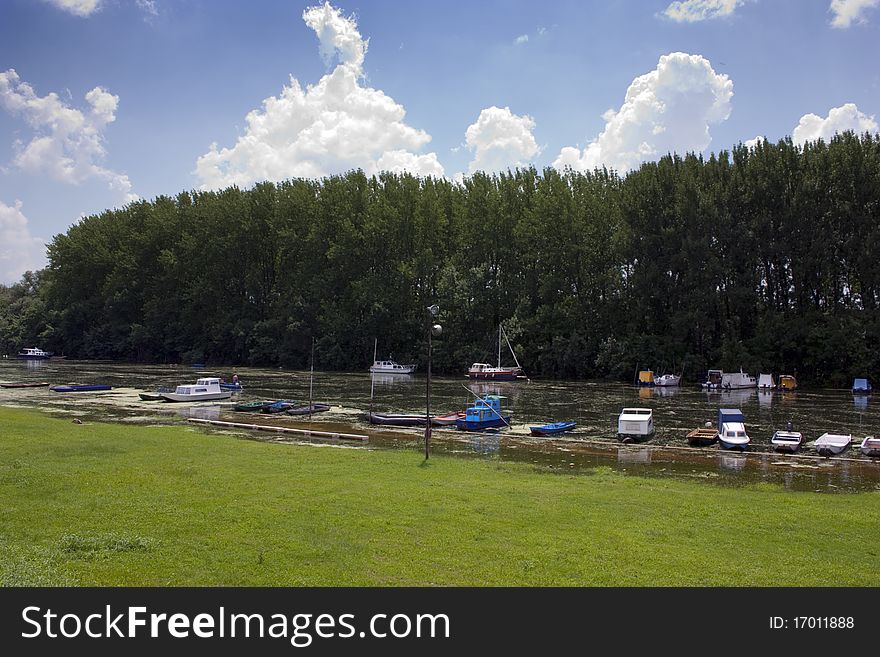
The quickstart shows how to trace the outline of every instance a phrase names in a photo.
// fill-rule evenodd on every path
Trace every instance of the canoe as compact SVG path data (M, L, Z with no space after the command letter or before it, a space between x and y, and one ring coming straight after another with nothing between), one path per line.
M285 411L289 415L304 415L328 411L330 410L330 405L322 403L313 403L313 404L300 407L289 408Z
M49 386L49 382L28 383L30 382L14 382L10 383L0 383L0 387L4 388L15 389L24 388L41 387L45 387Z
M261 401L254 401L241 403L234 405L234 411L245 412L260 412L275 402L263 400Z
M72 392L77 392L100 391L112 389L112 386L99 384L79 384L77 385L64 385L51 387L50 390L61 393Z
M803 441L803 437L800 432L790 431L776 431L771 438L771 443L775 451L783 453L793 453L799 450Z
M531 426L530 431L533 436L546 436L555 435L573 430L576 426L576 422L567 421L538 426Z
M840 454L849 448L851 443L851 435L847 434L837 434L825 433L817 439L815 446L818 453L824 456L830 456Z
M862 453L867 456L874 457L880 457L880 438L872 436L866 436L862 442L860 448Z
M689 443L693 446L707 446L712 444L717 441L718 437L717 429L713 428L698 428L689 432L686 437Z
M279 413L283 412L287 410L293 406L295 402L286 400L279 400L274 402L273 402L261 409L261 412L271 414Z
M464 411L457 411L449 414L437 416L432 416L431 419L432 425L439 426L447 426L454 425L458 419L464 418L466 414Z
M426 418L424 414L401 414L379 413L367 413L366 417L371 424L398 426L424 426L426 423Z

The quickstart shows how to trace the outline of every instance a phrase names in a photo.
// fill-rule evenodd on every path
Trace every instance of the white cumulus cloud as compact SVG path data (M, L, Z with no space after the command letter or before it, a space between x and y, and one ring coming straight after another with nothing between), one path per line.
M802 144L807 141L813 141L820 138L827 142L837 133L847 131L852 131L858 134L866 132L878 133L878 125L873 116L869 116L860 111L854 103L848 103L830 110L827 117L823 117L810 113L803 116L792 132L792 138L795 143Z
M21 80L14 68L0 73L0 105L14 116L22 116L34 131L33 137L27 144L16 142L14 164L27 173L43 175L68 184L79 184L90 179L105 180L111 189L118 191L125 202L135 200L128 177L105 168L98 164L106 155L103 133L104 128L114 120L119 98L101 87L96 87L85 95L87 109L81 110L67 106L54 91L44 96L38 96L31 85Z
M101 4L101 0L47 0L53 5L60 9L77 16L86 17L100 9Z
M16 282L26 270L41 269L46 263L45 245L44 240L31 236L29 229L28 221L21 210L22 204L17 200L13 206L8 206L0 200L0 283L9 284Z
M747 148L752 149L756 147L760 142L766 141L766 137L763 135L759 135L751 139L745 141L744 144Z
M234 146L221 148L214 144L197 160L195 173L204 188L217 188L234 184L245 186L261 180L278 180L290 177L319 177L361 167L369 175L382 170L405 170L421 175L443 176L443 169L434 153L417 154L431 139L430 135L405 123L405 109L382 91L363 85L363 64L368 42L360 36L355 19L343 16L340 10L326 4L304 10L303 20L318 35L320 54L328 66L336 59L339 63L315 84L304 87L292 76L279 95L264 99L261 108L247 113L245 130Z
M864 14L868 9L876 7L880 4L880 0L832 0L829 9L834 15L831 23L833 27L842 28L848 28L855 22L865 22Z
M675 0L663 12L666 17L677 22L695 22L732 15L735 10L745 0Z
M529 38L527 34L523 34L516 37L514 41L515 46L516 45L522 45L528 42Z
M633 80L628 89L623 103L618 110L610 109L602 116L606 122L604 129L583 151L573 147L564 147L553 164L558 168L571 167L578 170L589 170L604 166L621 171L632 169L644 161L656 159L669 152L704 151L711 142L710 125L726 120L730 114L733 84L728 76L716 73L708 60L699 55L676 52L661 56L656 69Z
M474 158L469 164L469 173L481 170L490 172L525 166L538 154L540 149L532 133L536 125L534 119L527 115L520 116L512 113L508 107L500 108L493 106L482 110L476 122L467 128L465 144L474 154Z

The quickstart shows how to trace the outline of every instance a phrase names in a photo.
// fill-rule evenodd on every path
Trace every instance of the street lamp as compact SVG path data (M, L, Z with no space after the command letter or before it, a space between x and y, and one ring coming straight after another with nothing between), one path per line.
M427 307L428 339L427 382L426 383L426 418L425 441L425 460L428 460L429 456L430 439L432 428L430 412L431 392L431 375L432 353L432 336L439 336L442 331L442 325L433 322L439 313L440 308L435 304Z

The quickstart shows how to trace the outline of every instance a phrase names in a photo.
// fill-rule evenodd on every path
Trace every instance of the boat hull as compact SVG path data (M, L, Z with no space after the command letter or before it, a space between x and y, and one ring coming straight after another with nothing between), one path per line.
M576 422L562 422L546 425L529 427L532 436L547 436L558 435L573 430L576 426Z
M113 386L98 384L91 384L87 385L77 385L55 386L51 387L50 390L61 393L98 391L111 390Z
M749 445L749 441L742 442L738 441L725 440L724 438L719 435L719 442L722 448L726 450L735 451L746 451Z
M164 393L161 395L164 400L168 402L188 402L211 401L227 399L231 396L231 392L223 391L225 392L201 394L188 394Z
M861 443L860 450L865 456L874 457L880 457L880 439L872 438L867 438Z
M468 377L473 380L484 381L514 381L518 379L519 375L518 371L514 370L507 371L501 371L487 372L483 371L477 372L468 372Z
M803 438L801 434L797 432L781 431L777 431L771 439L771 444L775 452L784 453L793 453L798 451L801 447L803 442Z
M465 417L465 412L461 411L459 412L451 413L446 415L438 416L432 416L431 421L434 426L447 426L454 425L457 420Z
M49 360L51 357L51 355L29 355L17 354L16 358L23 360Z
M395 426L425 426L426 422L426 415L404 414L395 414L367 413L367 420L372 424Z
M817 453L822 456L833 456L841 454L848 449L849 446L830 446L826 445L824 446L817 446Z
M49 387L49 382L30 383L18 382L12 383L6 383L0 384L0 387L10 389L32 388L39 387Z
M234 406L234 411L241 412L261 412L265 408L272 404L274 402L264 401L256 401L254 402L249 402L238 404Z
M470 431L477 432L499 428L503 428L509 426L512 416L509 415L504 417L498 417L487 420L476 420L458 419L455 423L457 429L464 431Z
M315 403L309 406L290 408L286 409L286 414L291 416L312 414L321 412L330 411L330 405L321 403Z
M244 389L240 383L220 383L219 386L222 390L237 391L241 391Z

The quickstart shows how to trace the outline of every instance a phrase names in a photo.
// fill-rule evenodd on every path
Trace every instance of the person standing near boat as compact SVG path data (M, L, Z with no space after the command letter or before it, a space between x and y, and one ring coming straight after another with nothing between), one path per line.
M232 384L238 384L239 382L239 378L236 372L234 371L233 370L232 380Z

